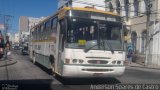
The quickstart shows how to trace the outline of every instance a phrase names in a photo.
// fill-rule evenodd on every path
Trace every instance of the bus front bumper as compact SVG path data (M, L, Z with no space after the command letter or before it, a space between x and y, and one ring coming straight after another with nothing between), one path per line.
M65 77L112 77L119 76L123 75L123 74L125 70L125 66L115 66L113 67L114 66L106 67L101 66L103 67L97 66L99 67L95 66L84 66L80 65L82 66L78 65L64 65L63 68L62 76Z

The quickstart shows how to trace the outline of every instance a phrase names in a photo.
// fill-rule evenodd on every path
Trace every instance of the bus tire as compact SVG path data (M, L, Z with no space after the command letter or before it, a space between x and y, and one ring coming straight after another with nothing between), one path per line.
M55 77L55 59L53 55L52 54L49 58L49 59L51 66L51 75L52 73Z

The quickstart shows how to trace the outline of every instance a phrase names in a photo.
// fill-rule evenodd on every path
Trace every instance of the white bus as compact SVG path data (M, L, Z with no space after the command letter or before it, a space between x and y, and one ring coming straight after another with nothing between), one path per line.
M122 21L120 16L113 13L94 9L92 8L69 7L65 7L60 9L57 13L49 17L38 24L32 28L31 33L30 52L30 56L34 62L36 62L44 66L49 69L53 69L53 72L63 77L107 77L118 76L123 74L125 70L124 62L125 58L123 35Z

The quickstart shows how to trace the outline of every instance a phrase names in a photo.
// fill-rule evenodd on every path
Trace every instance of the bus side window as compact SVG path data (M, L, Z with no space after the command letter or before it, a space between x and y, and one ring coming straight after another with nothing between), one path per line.
M46 32L47 34L46 33L44 38L47 36L47 38L50 38L51 32L50 34L51 28L50 30L51 26L50 28L51 24L50 20L46 22Z
M34 40L36 40L36 32L37 32L35 28L34 33Z
M38 31L36 26L35 33L35 40L38 40Z
M47 21L44 25L44 28L42 33L43 37L43 40L45 40L49 37L47 35L49 30L47 23L48 25L48 23ZM47 38L46 39L46 37L47 37Z
M41 40L42 38L42 32L41 34L42 31L39 27L38 29L38 39Z
M39 37L41 41L42 38L42 34L41 36L42 28L41 30L39 25L38 28L38 35L37 35L39 40Z
M39 38L39 31L37 26L36 28L36 40L40 39Z
M39 34L40 31L37 26L36 31L36 40L39 40L39 36L40 32Z
M55 19L54 17L51 21L51 27L54 31L56 29L57 25L57 16Z
M51 19L51 29L50 34L52 35L54 35L52 34L57 32L57 17L53 17L55 18ZM52 37L54 36L50 36Z

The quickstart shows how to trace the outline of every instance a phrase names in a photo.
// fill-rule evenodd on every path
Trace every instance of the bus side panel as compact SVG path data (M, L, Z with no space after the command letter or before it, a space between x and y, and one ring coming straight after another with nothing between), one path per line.
M30 41L29 46L29 53L30 59L34 60L33 59L33 43L34 42Z
M60 40L60 24L58 22L57 27L57 31L56 44L56 49L55 62L55 72L59 73L60 75L62 71L62 68L60 67L61 65L62 64L58 62L60 62L60 54L61 52L59 50L60 44L59 40L60 42L59 38Z
M38 45L36 55L36 61L45 67L49 69L51 69L51 68L50 64L51 66L49 59L50 54L49 45L50 42L44 41L40 41L42 42L38 42L37 45Z
M52 69L50 67L49 56L45 56L41 54L36 53L36 61L40 64L49 69Z

